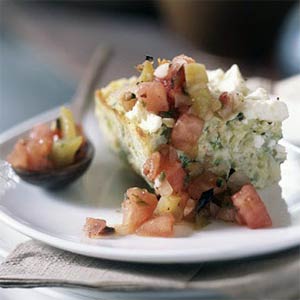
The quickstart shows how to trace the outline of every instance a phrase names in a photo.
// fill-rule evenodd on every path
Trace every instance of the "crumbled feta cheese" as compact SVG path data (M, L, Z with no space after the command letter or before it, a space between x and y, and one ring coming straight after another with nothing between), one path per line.
M139 101L137 101L133 108L129 111L125 113L125 115L128 119L133 120L135 120L140 121L145 115L145 110L141 102Z
M265 89L261 88L257 88L256 90L248 94L245 98L245 100L269 100L270 98L268 93Z
M288 116L288 112L286 104L283 102L275 100L256 100L254 101L249 99L244 101L242 107L241 111L242 111L247 119L256 119L268 121L273 122L277 121L281 122L287 118Z
M286 159L286 152L285 147L279 144L278 143L275 147L275 151L277 152L275 156L276 158L277 159L283 161Z
M162 118L154 114L147 111L141 102L142 101L137 101L132 110L126 113L125 116L130 120L135 121L140 128L147 132L152 133L156 132L162 125Z
M279 144L277 144L275 148L275 150L276 150L278 154L285 154L286 153L285 148L285 147Z
M264 143L265 142L264 138L260 135L255 135L254 138L254 147L258 149L261 148L261 147Z
M233 65L226 73L221 69L211 70L213 71L207 71L207 73L209 81L208 85L213 94L219 94L226 91L227 92L239 92L245 95L248 91L248 87L247 89L245 81L243 78L237 65Z
M275 146L276 144L275 140L270 140L268 144L268 147L271 148Z
M150 113L148 113L146 119L143 119L140 124L140 127L144 130L150 133L153 133L157 131L162 125L162 118L154 114Z
M155 69L154 74L154 76L158 78L164 78L168 75L168 71L169 69L170 63L165 63L160 65Z
M229 70L225 73L223 78L219 85L219 90L222 92L239 92L243 93L248 90L247 89L245 82L241 74L238 66L234 64Z

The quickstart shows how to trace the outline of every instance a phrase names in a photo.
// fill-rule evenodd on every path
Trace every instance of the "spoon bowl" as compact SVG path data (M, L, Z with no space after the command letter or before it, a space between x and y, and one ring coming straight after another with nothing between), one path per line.
M72 183L84 174L89 167L91 163L94 156L95 150L93 145L90 140L86 139L85 150L84 148L85 155L76 161L72 164L64 167L50 170L40 171L33 171L16 168L12 167L15 172L22 180L34 185L47 189L52 190L57 190L63 188Z

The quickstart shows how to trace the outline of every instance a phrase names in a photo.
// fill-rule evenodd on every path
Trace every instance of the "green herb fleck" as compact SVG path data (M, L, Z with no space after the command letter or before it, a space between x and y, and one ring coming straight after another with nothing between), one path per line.
M237 115L237 119L240 121L242 121L245 117L243 113L241 112Z
M179 158L181 162L183 168L186 168L188 164L192 162L193 161L186 156L187 155L181 154L180 154Z
M213 150L217 150L222 148L223 147L221 141L220 142L220 138L219 135L215 141L211 141L210 143L213 149Z
M164 123L163 125L163 129L161 135L165 137L168 142L169 140L171 135L172 129L172 128L167 127Z
M220 166L221 161L221 160L222 159L218 158L214 161L214 165L218 166L219 164Z
M160 112L160 116L163 118L176 118L177 113L176 110L171 110L164 112Z
M223 185L223 179L222 178L218 178L216 182L217 187L221 188Z

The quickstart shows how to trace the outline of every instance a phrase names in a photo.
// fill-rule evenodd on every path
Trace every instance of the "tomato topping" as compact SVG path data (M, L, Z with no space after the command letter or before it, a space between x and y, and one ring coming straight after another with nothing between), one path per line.
M180 55L175 57L174 57L171 64L171 71L173 74L178 72L184 64L193 63L195 63L195 61L194 59L183 54Z
M164 215L158 216L151 219L146 222L139 227L136 232L138 235L145 236L167 237L169 237L173 236L174 232L174 226L175 220L172 214L166 214Z
M178 118L172 131L171 138L171 142L174 147L185 152L190 153L194 148L197 144L198 140L201 135L204 123L201 119L193 115L185 113Z
M53 161L52 163L49 157L52 149L53 139L55 132L52 132L48 126L44 124L35 126L31 132L28 140L19 140L16 144L11 154L6 158L14 167L26 169L32 171L36 171L45 170L53 168Z
M163 145L158 152L153 153L150 158L148 158L144 165L143 169L143 173L147 176L150 181L152 181L163 171L167 180L172 187L175 193L183 190L184 184L184 179L186 175L185 171L182 167L180 160L178 158L176 150L172 147L168 145Z
M28 167L28 159L26 147L26 141L22 139L21 139L19 140L18 140L14 147L12 152L8 155L7 160L10 164L11 164L16 168L27 169Z
M135 187L127 190L126 194L127 198L123 201L122 205L123 213L123 221L122 225L126 228L126 233L132 233L143 223L152 217L154 211L156 207L158 202L157 197L153 194L148 192L147 190Z
M161 171L160 172L161 164L161 155L159 152L155 152L151 154L151 155L146 161L143 166L143 174L147 176L147 177L150 181L154 181Z
M101 235L101 233L106 226L106 221L101 219L89 218L90 217L86 218L86 222L84 226L84 230L89 238L94 238L100 235Z
M147 110L154 113L165 112L169 110L169 104L167 100L167 95L166 90L162 83L161 83L157 81L152 81L154 82L144 82L139 84L139 88L137 94L140 99L144 102Z
M264 204L257 192L252 184L247 184L242 187L240 191L234 194L231 198L235 207L237 208L237 221L241 224L246 224L250 228L254 229L257 228L261 228L268 227L272 226L272 221Z
M191 180L191 181L188 186L188 193L190 197L196 200L197 200L201 197L202 193L209 190L213 188L216 189L217 187L217 181L218 177L216 175L211 172L205 172L200 175Z
M218 211L217 216L216 214L216 219L218 219L229 222L235 222L236 220L236 214L237 216L236 209L234 208L229 208L221 207Z

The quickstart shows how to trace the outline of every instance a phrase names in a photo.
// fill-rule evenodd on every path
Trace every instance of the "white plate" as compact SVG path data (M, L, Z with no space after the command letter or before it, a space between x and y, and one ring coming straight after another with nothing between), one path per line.
M33 238L62 249L89 256L125 261L165 263L178 262L194 262L224 260L256 255L276 251L300 244L300 149L287 143L288 159L282 166L282 179L279 185L275 185L261 192L263 198L273 220L274 226L269 229L251 230L246 228L221 222L214 222L199 232L192 232L187 236L182 236L182 228L177 227L177 237L168 239L139 237L134 235L116 238L112 237L96 240L86 239L82 233L82 227L87 216L105 218L111 226L121 221L120 203L127 187L137 184L138 178L129 170L122 167L117 159L106 147L102 139L92 112L85 117L84 124L86 131L96 146L96 156L91 167L84 177L68 188L59 192L51 193L20 181L15 188L10 188L1 196L0 205L0 219L15 229ZM2 160L10 150L17 138L35 123L51 119L58 112L55 110L22 124L0 136L0 155Z

